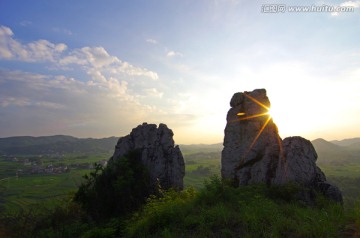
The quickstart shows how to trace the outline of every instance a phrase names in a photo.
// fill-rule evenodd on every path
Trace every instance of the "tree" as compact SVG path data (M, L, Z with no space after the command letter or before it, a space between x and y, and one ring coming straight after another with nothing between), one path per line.
M141 155L140 151L132 151L123 157L111 160L106 167L96 164L94 171L87 175L84 176L85 182L81 184L75 195L74 199L94 220L99 221L115 217L125 217L129 214L137 209L143 204L150 193L150 183L148 171L141 161Z

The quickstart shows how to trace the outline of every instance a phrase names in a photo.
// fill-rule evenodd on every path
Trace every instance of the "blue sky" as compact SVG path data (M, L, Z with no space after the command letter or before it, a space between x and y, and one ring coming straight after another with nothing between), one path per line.
M222 0L170 1L151 0L141 1L35 1L1 0L0 5L0 137L20 135L42 135L65 134L83 137L121 136L129 133L132 128L143 122L154 123L164 122L174 131L176 143L214 143L222 141L230 99L235 92L250 91L256 88L266 88L272 105L273 117L282 137L298 135L311 139L322 137L330 140L360 136L360 1L290 1L268 1ZM292 6L321 6L352 7L353 12L291 12L287 9ZM284 13L263 13L262 8L267 4L286 4Z

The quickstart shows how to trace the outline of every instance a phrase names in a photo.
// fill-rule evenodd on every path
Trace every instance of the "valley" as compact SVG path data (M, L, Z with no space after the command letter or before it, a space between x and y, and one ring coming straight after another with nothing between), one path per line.
M34 153L34 142L28 142L26 147L31 149L33 154L24 155L27 149L21 148L21 153L6 154L0 155L0 208L9 212L23 209L42 204L55 205L63 200L69 198L69 194L74 193L82 181L82 176L90 172L96 162L106 166L106 161L110 158L116 142L109 142L106 149L96 150L99 146L88 149L79 149L75 152L73 146L64 147L63 145L70 142L58 139L54 142L45 144L38 143L37 148L43 148ZM318 154L318 165L324 172L328 180L338 186L343 191L345 205L352 206L360 194L360 189L358 185L360 181L360 147L356 147L357 141L352 144L347 140L347 145L341 145L321 139L317 139L312 142ZM185 187L201 188L205 180L215 175L220 176L221 166L221 157L222 143L210 145L179 145L185 161L186 173L184 179ZM44 151L51 151L46 147L50 144L51 148L59 148L52 153L43 154ZM3 151L9 151L3 143L0 147ZM107 144L99 139L100 144ZM69 140L74 141L74 137Z

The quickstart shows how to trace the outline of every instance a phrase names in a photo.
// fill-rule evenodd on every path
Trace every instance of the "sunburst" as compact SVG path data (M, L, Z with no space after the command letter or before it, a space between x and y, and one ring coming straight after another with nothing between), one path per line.
M258 105L266 110L264 113L261 113L247 116L245 112L241 112L237 113L238 118L237 119L232 121L233 122L245 120L247 120L260 117L267 117L265 122L255 137L247 150L243 156L239 164L239 166L237 166L237 169L240 169L244 164L246 158L248 154L254 146L258 140L260 136L267 126L272 118L270 112L270 108L265 105L258 100L251 96L246 93L244 93L244 95ZM279 146L281 140L282 139L278 138L279 142ZM282 148L282 146L279 147Z
M252 115L247 116L245 112L240 112L236 115L240 117L230 122L240 121L242 120L246 120L250 119L265 116L269 116L267 117L271 118L271 109L264 104L262 103L258 100L251 96L246 93L243 93L245 96L266 110L266 112L258 114ZM267 122L266 125L268 122L267 120Z

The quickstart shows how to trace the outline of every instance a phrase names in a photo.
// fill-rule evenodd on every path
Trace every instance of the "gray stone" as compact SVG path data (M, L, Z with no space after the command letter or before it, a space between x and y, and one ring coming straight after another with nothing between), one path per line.
M185 166L183 157L181 152L179 146L174 146L173 133L165 124L158 125L144 123L133 129L129 135L120 138L115 148L115 151L111 159L117 159L125 155L132 150L137 150L141 152L141 158L142 162L147 168L149 172L151 185L156 186L158 182L162 188L165 189L173 188L177 190L183 190L183 178L185 174Z
M224 148L222 152L222 177L226 179L234 179L243 185L262 182L269 183L275 175L271 168L275 167L279 153L279 144L280 140L277 128L272 119L267 112L270 105L269 99L267 98L265 89L259 89L251 92L237 93L233 96L230 103L231 107L227 115L227 124L225 129Z
M231 107L227 115L227 124L225 129L224 146L222 153L221 163L222 167L221 172L222 178L234 180L236 185L243 185L261 183L265 183L269 185L276 184L296 183L311 189L321 192L329 198L342 203L342 194L338 188L326 182L326 178L323 172L316 166L317 154L311 142L301 137L290 137L282 140L279 136L277 127L268 113L270 105L265 89L257 89L251 92L235 93L230 102ZM310 193L303 197L313 198Z
M303 138L299 137L289 137L284 139L282 143L283 151L282 159L279 159L279 162L275 177L273 182L277 184L282 184L290 182L296 182L300 184L309 185L313 183L317 177L317 174L320 169L316 166L317 154L311 142Z

